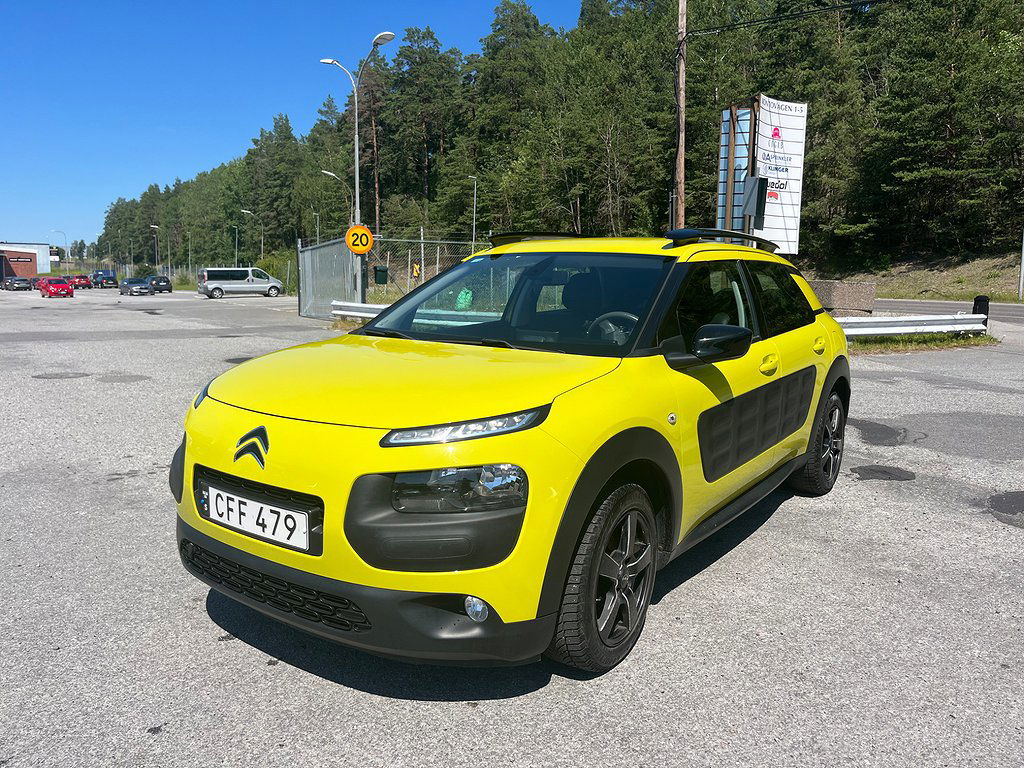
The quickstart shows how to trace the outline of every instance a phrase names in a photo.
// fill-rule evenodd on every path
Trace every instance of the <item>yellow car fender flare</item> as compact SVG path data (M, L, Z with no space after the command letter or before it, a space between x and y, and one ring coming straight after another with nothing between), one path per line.
M565 508L551 548L538 606L538 617L558 611L572 559L578 547L580 538L594 510L614 484L635 482L645 487L651 498L659 524L659 566L667 562L679 534L682 505L682 476L676 455L667 439L655 430L645 427L635 427L623 431L608 440L593 454L578 477Z

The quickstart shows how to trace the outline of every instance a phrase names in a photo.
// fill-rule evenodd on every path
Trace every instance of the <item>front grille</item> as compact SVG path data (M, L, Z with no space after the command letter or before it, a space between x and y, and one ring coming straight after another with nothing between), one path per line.
M358 606L348 599L291 583L241 565L229 559L211 552L184 538L180 545L180 552L184 562L196 575L256 600L284 613L289 613L312 622L320 623L335 630L361 632L371 630L371 622Z

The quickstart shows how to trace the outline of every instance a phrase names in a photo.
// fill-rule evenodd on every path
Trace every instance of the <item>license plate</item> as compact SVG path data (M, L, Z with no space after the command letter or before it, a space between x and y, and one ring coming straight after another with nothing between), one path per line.
M237 495L208 484L208 519L229 528L263 540L291 548L307 551L309 547L308 536L308 516L305 512L273 506Z

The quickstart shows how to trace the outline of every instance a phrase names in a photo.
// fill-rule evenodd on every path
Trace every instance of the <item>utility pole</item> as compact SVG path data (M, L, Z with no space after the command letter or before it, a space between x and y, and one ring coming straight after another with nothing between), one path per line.
M473 208L472 231L472 249L475 253L476 247L476 231L477 195L477 176L469 176L473 181Z
M672 225L675 229L685 227L685 111L686 89L686 46L687 24L687 0L679 0L678 18L676 94L678 127L675 172L675 207Z
M1021 266L1020 270L1018 292L1018 301L1024 301L1024 234L1022 234Z
M320 242L320 213L314 212L316 223L316 242L319 246Z
M235 239L234 262L234 266L237 267L238 265L238 227L233 225L233 228L235 232Z
M188 240L188 270L190 277L192 274L192 243L191 232L189 231L187 232Z

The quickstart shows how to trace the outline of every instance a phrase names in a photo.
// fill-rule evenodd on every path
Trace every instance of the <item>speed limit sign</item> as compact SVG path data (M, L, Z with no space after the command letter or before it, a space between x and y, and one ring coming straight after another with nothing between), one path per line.
M360 225L353 225L347 231L345 237L348 248L353 252L360 255L368 253L372 249L374 240L372 232L367 227Z

